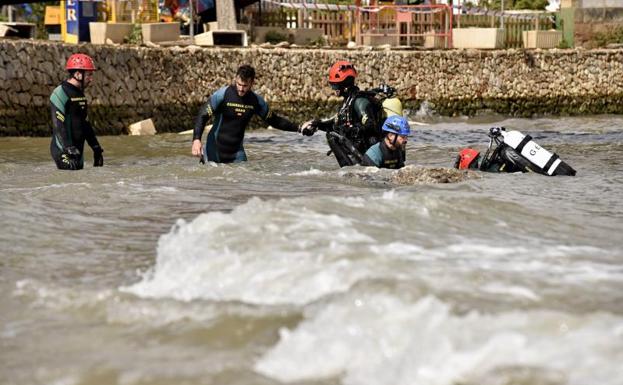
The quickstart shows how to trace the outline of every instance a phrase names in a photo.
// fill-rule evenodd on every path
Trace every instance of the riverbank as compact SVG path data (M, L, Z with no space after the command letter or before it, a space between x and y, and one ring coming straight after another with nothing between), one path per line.
M130 123L152 117L159 132L174 132L192 128L195 113L207 94L230 82L238 65L246 62L257 68L258 74L255 90L269 102L274 110L296 121L327 115L334 111L338 102L326 85L326 70L335 60L344 59L352 61L360 71L359 83L363 89L385 82L397 88L406 108L415 112L424 101L439 115L474 115L484 111L517 116L530 116L542 114L582 114L623 113L623 49L577 50L507 50L495 51L449 50L424 51L416 50L336 50L264 48L139 47L82 44L78 46L59 43L22 40L0 40L0 136L49 135L48 96L64 77L63 67L67 57L73 52L84 52L94 57L98 69L94 83L87 91L90 102L90 117L99 134L117 134L125 132Z

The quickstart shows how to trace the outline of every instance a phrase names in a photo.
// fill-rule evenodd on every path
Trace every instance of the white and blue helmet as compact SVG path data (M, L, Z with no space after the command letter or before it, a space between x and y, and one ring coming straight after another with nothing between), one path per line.
M410 134L410 129L408 121L404 116L395 115L387 118L382 126L382 130L386 132L390 132L398 135L402 135L409 136Z

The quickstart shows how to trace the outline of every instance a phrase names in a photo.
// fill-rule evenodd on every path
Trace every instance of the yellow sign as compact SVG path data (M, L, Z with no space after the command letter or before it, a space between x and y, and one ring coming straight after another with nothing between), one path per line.
M60 6L46 6L45 9L45 13L44 24L47 25L56 25L61 24L61 17Z

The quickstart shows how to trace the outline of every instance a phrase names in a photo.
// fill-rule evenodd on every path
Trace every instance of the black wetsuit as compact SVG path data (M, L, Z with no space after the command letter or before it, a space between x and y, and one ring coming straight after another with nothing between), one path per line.
M327 141L338 162L341 167L362 163L364 153L373 145L382 140L383 134L381 130L383 119L383 112L381 106L371 100L373 96L361 91L354 86L349 89L337 114L333 118L317 121L317 125L320 130L327 132Z
M210 117L214 116L213 126L208 134L205 146L204 159L215 162L226 163L237 161L247 161L243 146L243 141L246 128L252 116L256 114L271 126L281 130L294 132L298 131L298 126L286 119L278 116L272 112L263 98L252 91L248 92L240 98L234 85L221 88L209 97L209 99L200 109L196 119L192 140L201 139L206 123Z
M500 145L493 153L491 157L487 160L482 162L479 168L481 171L494 172L506 172L510 173L517 172L526 172L523 168L519 166L517 161L522 157L511 148L505 145ZM525 163L528 161L524 160L522 161Z
M368 149L363 158L363 165L368 166L375 166L380 168L397 169L404 167L405 157L405 152L401 147L393 150L387 147L385 140L383 140Z
M52 124L52 138L50 148L52 157L59 169L82 169L84 165L84 144L85 140L94 151L102 151L91 125L87 119L87 100L82 90L66 81L65 81L51 93L50 101ZM78 152L71 155L70 147L74 147Z

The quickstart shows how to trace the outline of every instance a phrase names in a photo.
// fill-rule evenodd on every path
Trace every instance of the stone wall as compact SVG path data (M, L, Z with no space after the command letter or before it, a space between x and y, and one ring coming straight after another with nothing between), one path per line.
M0 135L49 135L49 95L64 77L63 66L68 56L75 52L87 53L94 58L98 69L88 90L90 118L99 134L116 134L126 132L128 124L151 117L159 132L180 131L192 128L196 111L207 95L231 81L239 63L250 63L259 71L255 90L264 97L277 112L298 122L315 117L327 116L336 109L338 99L333 96L326 82L327 69L337 59L351 60L360 71L359 84L363 87L373 87L384 81L396 87L406 107L414 111L425 100L441 115L475 114L483 110L515 115L529 116L533 114L623 113L623 50L566 50L536 51L516 50L494 51L375 51L278 49L250 48L231 49L190 47L186 48L157 48L122 46L67 45L47 42L0 40Z

